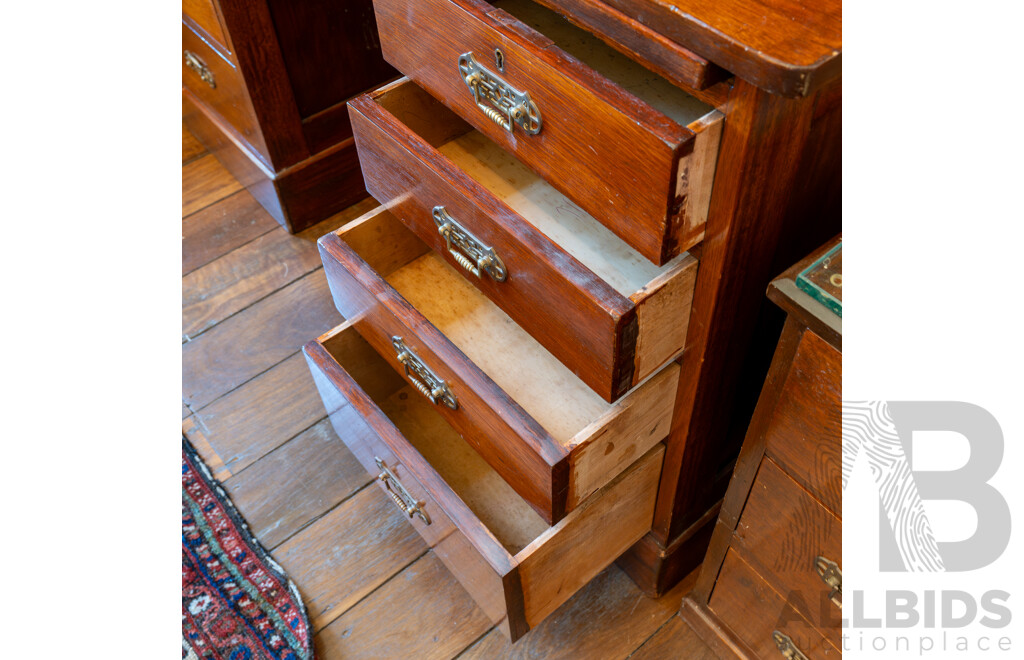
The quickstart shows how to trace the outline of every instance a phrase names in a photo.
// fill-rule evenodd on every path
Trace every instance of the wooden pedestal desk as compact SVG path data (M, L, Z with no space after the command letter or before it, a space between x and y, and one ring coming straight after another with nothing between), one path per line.
M728 650L743 658L837 658L841 656L842 550L842 462L841 401L842 377L841 287L842 275L841 242L834 241L793 267L770 284L769 295L789 315L732 477L695 590L683 601L682 616L725 657Z
M307 360L337 432L486 613L515 639L523 635L615 559L648 594L663 593L700 562L706 549L753 401L782 320L761 300L771 275L839 231L841 100L839 3L828 2L809 13L777 0L753 6L742 0L670 3L656 0L373 0L384 58L406 77L350 101L352 129L367 189L383 206L319 240L325 272L344 324L305 346Z
M277 221L294 234L365 197L345 105L346 100L397 75L382 59L370 0L185 0L182 9L183 68L182 73L183 116L187 127L255 197Z

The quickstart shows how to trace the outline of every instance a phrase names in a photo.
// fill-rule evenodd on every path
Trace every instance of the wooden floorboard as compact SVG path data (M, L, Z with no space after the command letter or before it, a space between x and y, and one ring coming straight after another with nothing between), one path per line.
M294 236L289 236L187 131L183 130L182 290L183 294L183 432L225 488L253 531L297 584L309 611L320 660L371 658L640 658L711 658L676 614L686 583L658 600L647 599L614 564L516 644L511 646L489 621L334 433L299 349L301 345L342 321L332 302L315 247L316 239L378 206L369 198Z
M226 255L186 275L182 281L182 333L186 336L195 337L207 329L319 267L321 263L316 244L292 237L283 227L278 227Z
M183 166L182 174L183 180L182 216L185 217L208 206L233 193L242 189L241 185L216 159L212 154L207 154L192 161Z
M196 426L201 428L204 437L231 474L238 473L322 419L326 413L302 355L295 352L287 359L193 414Z
M429 552L342 615L314 637L318 658L350 660L396 658L426 660L452 658L486 631L492 624L434 554Z
M322 268L303 277L207 330L195 339L183 344L183 396L190 408L197 411L298 351L304 343L320 335L341 323L342 318L334 306Z
M183 219L182 224L182 272L183 276L207 264L258 237L280 226L263 208L249 192L243 189Z
M717 660L718 657L682 619L677 613L642 646L629 656L629 660L663 660L667 658L684 658L688 660Z
M274 548L310 522L321 516L371 481L371 477L337 437L329 421L325 418L224 482L225 489L239 508L245 511L250 528L265 547Z

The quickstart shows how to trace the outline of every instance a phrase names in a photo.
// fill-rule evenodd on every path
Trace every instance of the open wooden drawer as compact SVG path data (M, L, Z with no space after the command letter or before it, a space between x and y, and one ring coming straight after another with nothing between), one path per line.
M348 321L304 347L305 356L337 434L401 509L428 544L495 623L501 623L513 641L541 621L650 529L664 449L660 442L552 528L461 438L430 403L395 373L354 328L358 322Z
M540 5L524 0L498 0L490 4L481 0L374 0L384 59L445 103L487 137L509 151L652 262L661 266L702 239L716 164L723 115Z
M662 267L655 266L539 176L473 128L411 81L402 80L360 97L348 104L367 190L605 400L613 402L680 352L685 344L698 263L692 255L684 252Z
M556 523L668 435L680 367L673 361L613 405L603 400L519 326L383 208L378 208L319 240L322 260L336 306L392 369L420 390L454 429L549 523Z

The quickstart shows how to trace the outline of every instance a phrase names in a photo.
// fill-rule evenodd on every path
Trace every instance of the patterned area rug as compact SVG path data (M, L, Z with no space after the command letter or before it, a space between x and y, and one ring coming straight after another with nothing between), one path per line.
M182 446L182 659L253 660L262 659L309 660L314 659L308 618L298 590L250 532L245 522L189 443L183 437Z

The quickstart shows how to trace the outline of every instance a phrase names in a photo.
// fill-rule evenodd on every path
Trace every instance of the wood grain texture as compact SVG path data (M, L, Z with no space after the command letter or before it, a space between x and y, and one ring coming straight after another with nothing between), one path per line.
M284 228L278 227L228 254L186 275L182 281L182 335L192 338L282 287L320 267L319 255L314 243L292 237Z
M182 125L182 164L184 165L198 157L203 155L207 152L205 148L188 129L183 122Z
M666 242L678 160L692 150L693 131L676 123L556 47L547 38L481 0L434 0L413 3L406 0L382 0L375 4L385 58L472 124L476 129L512 153L654 263L663 264L687 245L669 246ZM460 54L473 51L480 62L490 66L495 46L502 49L506 62L503 76L514 88L527 90L543 115L543 129L536 135L505 131L481 113L457 69ZM588 140L579 140L579 126L587 126Z
M611 566L599 574L538 626L514 643L510 642L504 632L495 628L459 656L460 660L474 660L543 658L553 660L583 658L623 658L676 613L684 589L683 585L658 599L646 598L623 572Z
M182 172L182 218L188 216L240 190L242 186L217 160L211 153L197 159L184 166Z
M517 213L435 147L468 129L461 120L411 82L397 83L355 100L350 106L362 166L369 190L396 216L456 269L461 269L438 230L431 211L439 204L462 226L496 251L510 272L506 281L497 282L487 276L466 278L609 402L614 401L682 349L697 264L692 257L681 257L663 272L627 297L537 229L539 210L527 218ZM573 309L574 332L564 332L565 309ZM645 308L644 321L638 335L636 310ZM514 175L496 172L491 176L503 178ZM587 225L580 222L579 232L585 234ZM562 196L566 210L572 204ZM604 229L590 218L596 230Z
M475 640L489 628L489 621L434 555L429 553L340 617L314 638L317 655L323 658L344 658L348 660L388 658L449 659Z
M206 430L194 415L183 419L182 432L199 454L216 479L224 480L230 477L231 473L217 452L208 441Z
M358 602L422 555L426 548L389 499L373 488L365 488L276 548L274 556L293 580L298 584L314 631L323 629Z
M250 98L249 91L239 69L229 60L224 57L199 36L186 22L182 24L182 42L184 50L194 53L213 76L215 86L211 87L198 73L187 66L184 57L182 63L182 85L229 124L245 146L267 164L271 162L265 138Z
M841 440L842 354L812 332L806 331L802 336L772 418L766 430L767 453L780 463L795 480L816 494L833 513L842 516L842 444Z
M564 15L570 22L593 33L610 46L690 92L698 93L728 76L727 72L692 52L626 15L603 3L584 0L539 0L539 3Z
M295 353L309 337L318 335L336 325L342 319L331 304L328 285L320 269L290 284L221 323L183 346L182 364L183 394L186 402L195 410L201 408Z
M745 562L734 551L730 551L725 560L720 578L711 597L709 608L735 634L738 639L753 651L754 657L773 657L779 652L772 638L772 631L777 630L790 637L795 645L811 660L833 659L841 657L840 652L830 644L799 614L788 604L784 596L774 590Z
M818 576L814 564L816 557L822 556L842 566L842 521L824 507L809 493L790 478L772 460L763 461L736 530L733 545L744 559L777 591L786 596L789 603L819 630L837 649L842 647L841 610L829 600L829 589Z
M183 276L225 255L278 226L277 222L262 207L248 191L241 190L185 218L182 224L182 272Z
M194 414L195 423L202 428L206 438L232 473L240 471L318 421L323 417L323 409L317 394L305 371L301 355L294 355L252 379Z
M663 660L669 658L677 658L689 660L718 660L719 656L678 616L674 616L630 656L630 660Z
M210 37L217 41L219 46L226 52L230 54L229 42L225 34L216 5L215 0L183 0L182 5L183 18L189 18Z
M371 481L371 477L338 439L329 421L325 418L225 481L223 485L237 507L244 512L251 530L265 547L272 549L311 521L316 519Z
M600 0L670 39L689 48L749 82L773 93L791 97L807 95L840 74L842 42L842 2L835 0L806 5L780 0L760 0L756 2L696 0Z

